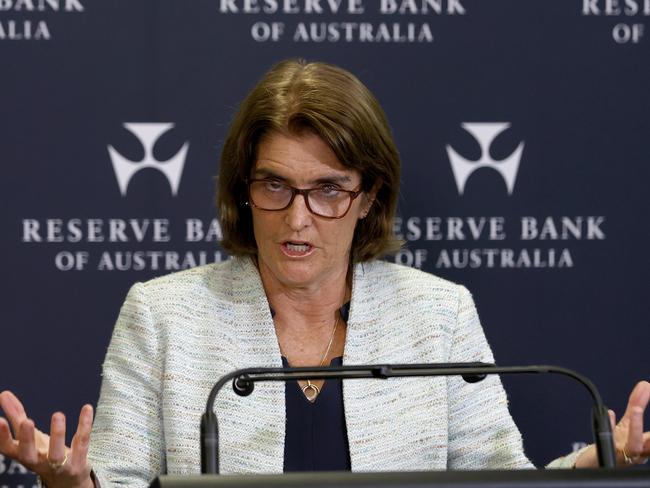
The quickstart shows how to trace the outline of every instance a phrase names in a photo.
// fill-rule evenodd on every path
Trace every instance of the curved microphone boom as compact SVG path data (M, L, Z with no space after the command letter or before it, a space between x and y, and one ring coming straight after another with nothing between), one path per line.
M217 395L223 386L231 381L234 392L241 396L247 396L253 393L255 383L261 381L282 381L326 379L382 379L402 377L462 376L466 382L473 383L483 380L487 375L502 374L558 374L570 377L582 384L589 391L594 404L592 413L594 439L597 449L600 467L611 468L616 466L616 458L608 412L596 387L588 378L570 369L552 365L514 366L501 367L491 363L432 363L428 364L365 365L330 367L260 368L251 368L236 370L220 378L211 390L201 422L201 473L206 474L219 474L218 439L218 424L214 409L214 403Z

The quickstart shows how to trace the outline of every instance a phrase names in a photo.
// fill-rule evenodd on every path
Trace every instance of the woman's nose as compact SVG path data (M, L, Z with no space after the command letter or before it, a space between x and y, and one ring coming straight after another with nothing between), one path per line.
M307 205L306 199L306 195L297 194L290 206L286 209L285 222L294 230L300 230L311 224L312 219L312 215Z

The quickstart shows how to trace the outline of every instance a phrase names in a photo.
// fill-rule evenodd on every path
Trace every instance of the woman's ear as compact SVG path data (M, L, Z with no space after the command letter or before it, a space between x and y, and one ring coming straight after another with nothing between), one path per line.
M364 202L362 211L359 218L365 218L368 214L375 200L382 183L381 180L377 180L373 185L373 186L368 192L364 192Z

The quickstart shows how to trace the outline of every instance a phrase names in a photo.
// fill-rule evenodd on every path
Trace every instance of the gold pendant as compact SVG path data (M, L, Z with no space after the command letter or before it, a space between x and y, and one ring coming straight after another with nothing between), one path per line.
M311 383L310 380L307 380L307 384L302 387L302 391L305 396L309 402L313 403L319 394L321 390L317 386Z

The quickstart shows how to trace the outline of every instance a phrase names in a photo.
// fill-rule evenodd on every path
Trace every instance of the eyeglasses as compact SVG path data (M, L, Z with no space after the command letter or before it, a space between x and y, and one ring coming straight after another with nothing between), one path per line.
M339 219L344 217L351 207L353 200L362 193L361 189L353 191L341 189L335 185L327 183L315 188L299 189L285 184L277 180L269 179L250 179L248 185L249 203L260 210L277 211L288 209L298 194L302 195L310 212L318 216L333 219Z

